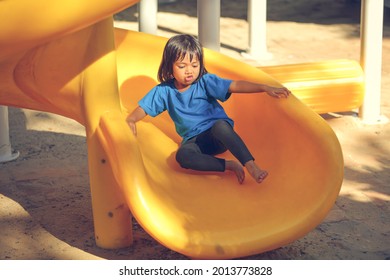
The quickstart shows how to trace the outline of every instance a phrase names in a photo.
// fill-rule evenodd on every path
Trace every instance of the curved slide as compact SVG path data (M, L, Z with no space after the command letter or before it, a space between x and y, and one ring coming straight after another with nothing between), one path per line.
M38 34L37 44L21 47L14 53L7 47L8 55L0 60L1 77L0 100L2 104L53 112L70 117L86 125L92 200L97 245L106 248L116 248L130 245L132 241L130 212L148 233L160 243L175 251L196 259L227 259L256 254L283 246L305 235L320 223L332 207L338 195L343 178L343 160L340 145L334 133L325 121L293 96L281 100L270 98L264 94L246 95L234 95L224 105L228 113L235 121L237 130L247 143L260 166L269 171L269 177L261 184L256 184L248 175L244 185L239 185L233 174L191 172L178 167L174 155L180 141L168 116L164 114L154 119L148 117L138 125L138 137L133 136L124 120L128 111L132 110L140 98L156 83L156 74L166 39L145 34L117 29L113 35L112 20L95 16L95 20L81 21L79 29L66 30L50 35L45 30ZM207 70L227 78L244 79L279 85L279 83L260 70L207 49L205 53ZM0 32L0 39L8 38L6 32ZM131 1L122 1L122 8ZM106 15L113 13L110 7Z

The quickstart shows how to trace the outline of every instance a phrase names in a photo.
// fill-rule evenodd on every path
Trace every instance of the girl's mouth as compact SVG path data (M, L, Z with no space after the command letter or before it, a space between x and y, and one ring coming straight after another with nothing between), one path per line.
M193 80L193 76L189 76L185 77L185 82L187 82L187 83L192 81Z

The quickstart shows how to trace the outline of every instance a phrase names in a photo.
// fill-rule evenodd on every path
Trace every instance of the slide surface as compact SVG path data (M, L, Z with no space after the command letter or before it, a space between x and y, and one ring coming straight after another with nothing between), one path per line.
M136 2L123 0L111 2L102 0L66 1L40 1L15 0L0 2L0 14L7 12L0 19L0 39L0 104L52 112L72 118L86 126L89 169L96 242L103 248L117 248L130 245L132 240L129 210L146 231L159 242L171 249L193 258L227 259L256 254L283 246L305 235L322 221L335 202L343 179L343 160L340 145L334 133L325 121L293 96L280 100L271 98L263 94L247 95L234 95L223 106L235 121L237 130L252 151L259 165L270 173L268 178L260 185L253 182L249 175L243 185L239 185L234 175L226 173L197 173L179 169L174 156L180 141L168 116L164 114L154 119L148 117L138 125L139 137L134 137L125 123L126 114L134 108L141 97L156 84L157 71L166 39L118 29L114 34L110 15ZM217 53L206 50L206 67L211 72L227 78L251 80L264 83L280 84L260 70ZM23 27L16 24L1 24L3 19L19 21L23 18ZM43 12L32 15L31 10Z

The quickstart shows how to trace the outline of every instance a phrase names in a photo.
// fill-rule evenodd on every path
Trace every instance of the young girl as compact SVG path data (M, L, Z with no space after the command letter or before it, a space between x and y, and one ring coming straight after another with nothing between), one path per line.
M264 92L273 97L277 98L289 96L290 91L284 87L280 88L244 81L234 81L221 78L207 72L204 65L202 47L196 38L190 35L178 35L169 39L164 49L162 60L158 72L158 77L160 84L156 86L139 101L139 105L127 118L127 122L133 133L137 135L136 123L148 115L154 117L167 110L175 125L177 133L183 138L181 145L177 151L176 158L181 167L201 171L233 171L236 175L239 183L243 183L245 177L244 166L257 183L261 183L268 175L267 171L260 169L256 164L253 157L243 141L233 128L233 120L229 118L217 100L226 101L232 93L255 93ZM228 150L237 158L239 162L216 157L214 156Z

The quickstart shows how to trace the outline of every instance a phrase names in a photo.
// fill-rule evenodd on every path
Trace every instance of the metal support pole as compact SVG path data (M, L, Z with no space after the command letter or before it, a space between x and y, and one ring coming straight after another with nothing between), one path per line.
M220 0L197 0L197 5L198 27L198 32L199 40L203 47L204 47L218 51L220 50Z
M11 148L10 140L9 135L8 112L8 107L0 105L0 163L14 160L19 157L19 152L13 152Z
M381 90L382 60L383 21L384 7L384 0L362 0L361 7L361 47L360 62L365 75L365 95L363 104L359 111L359 115L363 122L373 124L383 122L385 121L385 117L381 116L380 108Z
M249 41L248 43L249 47L246 54L252 58L257 60L266 59L272 59L273 55L267 51L267 0L248 0L248 13L249 35ZM245 56L244 52L242 56Z
M157 33L157 20L158 4L158 0L141 0L138 7L139 11L139 31L142 32L156 35Z

